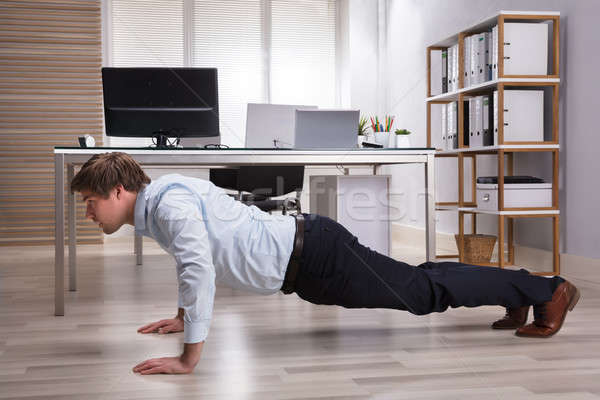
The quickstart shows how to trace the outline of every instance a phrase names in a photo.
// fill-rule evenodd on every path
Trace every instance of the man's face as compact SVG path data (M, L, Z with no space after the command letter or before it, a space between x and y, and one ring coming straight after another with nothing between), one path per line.
M92 220L100 226L105 234L111 234L118 230L126 221L127 210L125 202L123 200L122 192L118 187L112 189L107 198L101 196L88 190L82 190L81 194L86 205L86 217Z

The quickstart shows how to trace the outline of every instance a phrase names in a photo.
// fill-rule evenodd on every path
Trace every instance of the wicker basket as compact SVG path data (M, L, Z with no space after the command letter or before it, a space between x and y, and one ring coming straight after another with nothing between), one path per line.
M474 264L482 262L486 263L490 262L493 251L496 242L497 236L480 234L468 234L464 236L465 241L464 252L464 262L467 263ZM455 238L457 246L460 252L460 242L459 235L455 233Z

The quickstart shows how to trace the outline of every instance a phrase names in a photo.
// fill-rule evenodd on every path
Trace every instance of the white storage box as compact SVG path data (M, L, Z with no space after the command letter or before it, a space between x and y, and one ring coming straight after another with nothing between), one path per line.
M544 23L504 23L504 75L548 75L548 25Z
M504 207L507 208L548 207L552 207L552 183L527 183L525 184L504 184ZM498 184L476 184L477 198L477 209L494 211L498 209Z
M541 90L504 90L504 142L535 141L544 141L544 92Z

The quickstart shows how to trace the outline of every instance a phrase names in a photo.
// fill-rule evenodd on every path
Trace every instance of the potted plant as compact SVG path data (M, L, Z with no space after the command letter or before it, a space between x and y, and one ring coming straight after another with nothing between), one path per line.
M395 130L396 140L396 147L399 148L405 148L410 147L410 143L408 135L412 133L406 129L397 129Z
M359 120L358 129L358 148L362 147L362 143L366 138L368 131L368 120L365 116L361 116Z

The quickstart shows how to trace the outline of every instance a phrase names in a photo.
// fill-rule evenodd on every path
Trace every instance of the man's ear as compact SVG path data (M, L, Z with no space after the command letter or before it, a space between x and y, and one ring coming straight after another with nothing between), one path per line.
M123 194L125 190L122 184L119 184L114 187L115 193L117 199L120 199L120 196L123 195Z

